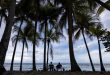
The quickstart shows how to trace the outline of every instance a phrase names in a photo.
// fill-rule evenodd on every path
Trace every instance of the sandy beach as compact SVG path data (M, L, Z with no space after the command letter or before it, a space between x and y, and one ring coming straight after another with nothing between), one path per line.
M15 72L5 72L5 74L3 75L110 75L110 72L41 72L33 71L25 72L27 71L23 72L13 71Z

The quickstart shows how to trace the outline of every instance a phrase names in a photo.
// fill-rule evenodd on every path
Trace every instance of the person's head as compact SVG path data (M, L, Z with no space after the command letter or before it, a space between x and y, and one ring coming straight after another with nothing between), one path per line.
M49 63L52 64L52 62Z

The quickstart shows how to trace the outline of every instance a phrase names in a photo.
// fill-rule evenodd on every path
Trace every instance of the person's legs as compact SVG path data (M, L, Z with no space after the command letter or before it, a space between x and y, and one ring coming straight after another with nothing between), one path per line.
M52 71L52 67L51 66L50 71Z
M54 68L52 66L52 71L54 71Z

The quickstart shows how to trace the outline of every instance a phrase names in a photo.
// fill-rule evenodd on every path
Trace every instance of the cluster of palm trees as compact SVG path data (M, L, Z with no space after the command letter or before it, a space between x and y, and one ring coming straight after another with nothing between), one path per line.
M11 34L11 33L13 29L14 34L15 34L12 39L12 41L14 45L14 50L12 58L10 70L13 71L13 66L14 58L18 41L21 42L22 42L23 46L22 47L22 53L20 65L20 71L22 71L22 65L24 49L25 46L28 50L28 42L31 42L33 45L33 53L32 60L33 58L32 64L33 62L32 70L36 70L36 65L35 56L36 44L38 47L39 41L45 42L44 43L44 51L43 70L46 71L47 71L48 65L49 56L48 58L49 51L53 59L53 56L52 42L58 42L63 35L63 29L67 29L68 27L68 42L70 59L71 71L81 71L81 70L77 63L75 59L73 45L73 38L77 39L81 36L79 35L82 34L86 48L87 48L88 55L91 63L92 69L94 72L95 70L90 54L89 48L86 41L85 36L85 34L90 37L94 36L97 38L99 47L99 54L101 67L101 71L105 71L102 60L101 50L100 43L100 38L105 32L105 31L102 27L102 25L97 15L98 12L99 15L102 11L103 13L104 8L110 11L109 0L105 3L100 0L27 0L0 0L0 27L4 21L6 24L5 28L0 44L0 69L2 69L4 62L6 54L8 47ZM97 13L96 10L97 7L99 7L98 11Z

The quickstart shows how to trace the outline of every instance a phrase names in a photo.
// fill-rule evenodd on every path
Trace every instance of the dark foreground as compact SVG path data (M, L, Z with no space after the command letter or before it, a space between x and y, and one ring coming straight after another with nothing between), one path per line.
M5 72L5 74L3 75L110 75L110 72L39 72L35 71L23 72L13 71L15 72Z

